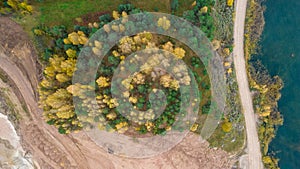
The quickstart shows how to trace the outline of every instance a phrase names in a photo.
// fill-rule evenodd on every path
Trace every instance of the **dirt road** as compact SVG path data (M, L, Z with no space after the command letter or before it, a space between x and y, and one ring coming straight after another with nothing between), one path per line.
M256 118L254 113L252 100L248 82L245 64L244 51L244 31L245 19L247 4L247 0L237 0L236 5L235 21L234 28L234 49L233 51L235 68L242 106L244 113L246 125L247 138L248 158L248 169L263 169L261 154L256 125Z

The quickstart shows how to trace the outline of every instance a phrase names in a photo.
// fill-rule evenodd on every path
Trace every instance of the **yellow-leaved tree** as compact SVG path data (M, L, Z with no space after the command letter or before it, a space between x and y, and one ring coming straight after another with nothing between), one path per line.
M223 123L222 126L222 130L225 132L230 132L232 128L232 124L233 123L229 122L230 121L226 118Z
M74 109L72 95L66 88L71 81L72 80L72 76L75 70L76 61L72 56L69 58L65 58L57 55L53 55L49 60L49 64L44 70L44 78L39 86L40 102L44 111L44 115L45 119L48 123L57 127L60 133L67 133L81 129L82 125L77 118L75 114Z
M232 7L234 2L234 0L227 0L227 5L230 7Z
M168 30L171 25L170 19L169 21L164 15L161 19L160 17L159 20L157 22L158 26L163 28L164 30Z

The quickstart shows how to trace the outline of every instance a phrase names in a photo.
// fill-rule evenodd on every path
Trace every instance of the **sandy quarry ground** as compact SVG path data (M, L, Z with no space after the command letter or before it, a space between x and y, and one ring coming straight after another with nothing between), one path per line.
M29 42L28 38L20 26L8 18L0 17L0 69L8 75L10 79L11 87L17 96L18 100L26 106L29 111L19 111L20 115L23 117L19 124L19 128L18 132L21 138L21 143L24 150L28 152L36 163L36 167L45 169L60 168L65 168L70 169L74 168L85 169L119 169L123 168L138 169L157 169L161 168L166 169L213 169L222 169L231 168L235 160L229 159L230 154L221 150L211 149L206 141L199 142L199 136L191 133L179 144L169 151L154 157L145 159L136 159L117 156L108 153L92 142L90 138L83 132L77 134L65 135L59 134L55 128L46 124L43 119L42 114L42 110L38 107L36 89L40 72L37 68L37 56Z
M11 88L0 79L0 125L1 123L0 132L0 168L3 169L19 168L22 169L33 169L33 163L30 157L26 155L26 153L23 149L21 144L21 140L16 131L17 125L13 122L14 120L12 116L15 112L19 112L23 111L20 103L16 96L13 92Z

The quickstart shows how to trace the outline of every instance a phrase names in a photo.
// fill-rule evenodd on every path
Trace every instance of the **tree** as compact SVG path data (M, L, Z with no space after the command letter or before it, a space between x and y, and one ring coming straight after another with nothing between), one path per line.
M188 20L188 21L193 23L196 22L196 16L194 11L192 10L188 10L183 13L183 18Z
M97 82L98 86L101 88L106 87L110 85L109 80L109 78L103 77L102 76L98 78L96 82Z
M227 5L230 7L234 6L233 5L234 0L227 0Z
M106 23L110 23L108 22L112 21L113 18L112 18L110 14L103 14L105 15L101 15L99 18L100 21L106 24Z
M63 83L67 82L71 80L71 79L72 78L67 75L63 73L58 74L56 75L56 79L61 83Z
M233 123L229 122L230 121L226 118L223 123L222 126L222 130L225 132L230 132L232 129L232 124Z
M186 52L185 51L183 48L177 47L174 49L174 53L176 57L176 58L180 59L184 59L182 58L184 57Z
M59 89L54 93L52 94L47 97L46 104L50 106L55 109L58 109L62 107L62 106L67 104L70 100L71 96L69 92L65 89Z
M199 57L194 56L194 57L191 58L191 65L196 68L200 68L199 67L201 63L201 61Z
M119 13L122 13L124 11L127 13L129 13L134 9L136 8L131 4L122 4L120 5L119 5L118 9Z
M119 65L120 61L120 58L113 56L108 56L108 62L114 65L115 66Z
M116 20L120 18L120 14L116 11L113 11L112 14L113 18Z
M4 0L1 6L1 2L0 5L0 12L4 14L7 14L13 12L13 11L16 12L23 14L28 14L32 13L33 9L31 5L28 5L26 1L18 0Z
M73 59L76 58L77 54L76 50L70 49L68 49L67 51L66 49L66 53L68 57Z
M176 12L179 6L178 0L171 0L171 10L173 14Z
M88 39L84 33L83 31L79 31L77 32L73 32L68 35L68 39L66 40L64 40L64 42L68 42L65 44L69 44L67 43L70 42L74 45L81 45L79 44L84 45L88 40Z
M160 17L158 21L157 20L157 24L160 28L161 26L164 30L168 30L170 26L171 22L170 24L170 20L168 20L164 15L161 19Z

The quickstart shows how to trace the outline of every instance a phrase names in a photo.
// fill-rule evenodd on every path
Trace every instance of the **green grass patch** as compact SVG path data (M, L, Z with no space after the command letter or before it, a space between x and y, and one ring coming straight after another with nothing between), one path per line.
M177 11L176 10L175 15L180 16L182 16L184 12L184 11L193 9L192 5L195 0L179 0L179 5Z
M1 89L0 92L0 96L3 100L5 105L7 106L9 114L7 114L9 120L13 122L16 125L22 117L21 116L17 110L16 109L16 105L13 103L5 92L6 92L5 89Z
M76 18L80 17L89 13L99 12L103 12L105 11L110 12L117 9L120 4L131 3L136 7L148 11L154 12L171 13L171 0L127 0L129 1L121 0L60 0L37 0L32 2L34 9L34 13L25 17L24 20L19 22L24 26L26 31L30 30L35 25L40 24L44 24L48 26L60 25L64 25L68 27L73 27L73 23ZM178 15L182 15L184 11L192 8L191 6L194 0L179 0L179 6L175 14Z
M238 130L240 129L233 128L229 133L225 133L222 129L221 124L220 124L209 139L208 140L208 141L212 147L219 147L228 152L233 153L239 153L242 149L245 142L245 138L246 138L244 129ZM244 119L243 122L240 123L244 123Z
M74 19L83 15L94 12L103 11L109 11L116 10L119 4L121 4L125 1L121 0L83 0L44 0L40 2L34 2L33 5L34 6L36 11L39 13L38 18L38 22L46 24L48 26L60 25L62 24L67 26L68 27L73 26L73 23Z
M0 71L0 78L4 83L8 83L9 80L6 74L1 70Z

